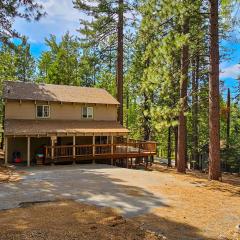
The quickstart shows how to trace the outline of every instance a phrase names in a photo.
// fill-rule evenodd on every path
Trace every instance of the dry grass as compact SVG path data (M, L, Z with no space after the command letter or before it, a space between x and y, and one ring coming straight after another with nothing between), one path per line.
M240 240L240 236L234 233L234 229L237 224L240 224L240 178L227 175L223 176L223 182L212 181L208 181L206 174L189 172L186 175L177 173L174 169L169 169L155 164L152 169L162 172L161 173L173 176L173 180L161 186L151 188L156 192L158 192L168 196L169 201L168 206L155 209L153 213L138 217L135 220L146 223L147 228L155 230L159 229L170 239L217 239L221 236L230 240L235 239Z
M26 204L21 208L3 211L0 212L0 240L26 240L79 240L111 240L152 240L163 239L162 237L148 231L143 230L140 225L137 224L130 220L126 220L111 210L106 208L99 208L70 201L60 201L56 202L35 204Z

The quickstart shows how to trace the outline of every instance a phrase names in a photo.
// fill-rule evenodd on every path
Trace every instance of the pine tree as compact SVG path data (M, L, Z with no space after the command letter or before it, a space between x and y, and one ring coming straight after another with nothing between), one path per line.
M25 37L23 37L21 41L21 44L17 45L15 49L16 54L15 57L16 77L18 80L23 81L31 81L35 80L36 69L36 65L34 57L31 54L30 49L30 45L31 44L27 43L27 38Z
M219 34L218 30L219 26L218 21L218 11L219 5L218 0L209 0L210 6L210 58L209 91L209 179L214 180L219 180L221 175L220 164L220 120L219 91Z
M57 84L76 85L81 85L81 81L83 80L80 75L80 54L79 43L76 37L71 36L68 32L62 37L61 42L57 43L56 36L51 35L49 39L46 39L46 43L50 50L43 52L40 57L38 66L39 72L39 77L38 81L43 81L49 83Z
M13 29L13 20L17 18L22 18L28 20L34 19L35 20L39 20L46 13L44 13L42 5L33 0L16 0L12 1L6 0L1 0L0 7L0 42L13 46L15 45L10 41L9 40L10 38L15 37L20 37L20 34Z
M82 46L85 48L95 48L99 54L99 58L103 59L108 58L109 53L116 50L116 58L114 62L116 62L116 68L115 75L116 73L117 94L117 98L120 103L118 114L118 119L121 124L123 124L123 82L124 60L124 28L128 21L126 15L131 9L132 4L127 1L119 0L117 2L114 0L107 1L93 0L89 1L79 0L74 0L74 6L82 12L86 14L91 20L86 20L86 18L81 19L80 22L81 27L80 32L84 37L82 40Z
M185 167L186 169L187 141L187 126L185 113L187 109L187 99L188 79L189 57L189 47L187 42L183 44L181 52L181 69L180 90L180 111L179 116L178 137L178 151L177 164L177 168L178 172L186 173L184 172L186 172ZM182 28L183 28L182 32L184 36L185 35L189 33L189 20L187 15L184 20Z

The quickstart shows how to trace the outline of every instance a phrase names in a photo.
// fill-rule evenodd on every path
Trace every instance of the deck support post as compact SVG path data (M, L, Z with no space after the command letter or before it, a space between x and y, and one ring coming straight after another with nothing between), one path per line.
M92 163L95 164L95 135L93 135L93 147L92 151L93 159Z
M73 139L73 164L75 164L76 156L76 138L74 134Z
M54 142L55 140L52 136L51 139L51 166L53 164L54 156Z
M27 166L30 167L30 137L27 137Z
M4 147L5 161L5 165L9 164L8 163L8 139L9 138L5 137L4 142Z
M114 150L114 145L113 147L114 142L113 139L113 135L111 135L111 155L113 156ZM113 157L111 159L111 165L113 165Z

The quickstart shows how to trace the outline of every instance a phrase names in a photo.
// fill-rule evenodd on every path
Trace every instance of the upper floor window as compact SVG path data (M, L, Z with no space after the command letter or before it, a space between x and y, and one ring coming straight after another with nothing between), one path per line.
M48 105L37 105L36 108L36 114L37 118L49 118L50 116L50 106Z
M82 107L82 118L87 119L92 119L93 117L93 107Z

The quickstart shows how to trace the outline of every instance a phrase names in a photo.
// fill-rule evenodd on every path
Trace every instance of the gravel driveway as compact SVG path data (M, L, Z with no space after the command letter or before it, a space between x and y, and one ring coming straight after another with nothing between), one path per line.
M153 192L154 186L160 186L170 180L168 175L166 179L164 175L153 172L138 170L119 168L107 165L94 164L94 165L49 166L18 169L24 172L21 182L9 183L0 184L0 210L13 208L17 207L26 202L51 201L62 199L71 199L92 204L99 206L105 206L117 209L119 213L127 217L131 217L150 212L153 208L167 205L167 199L163 196Z

